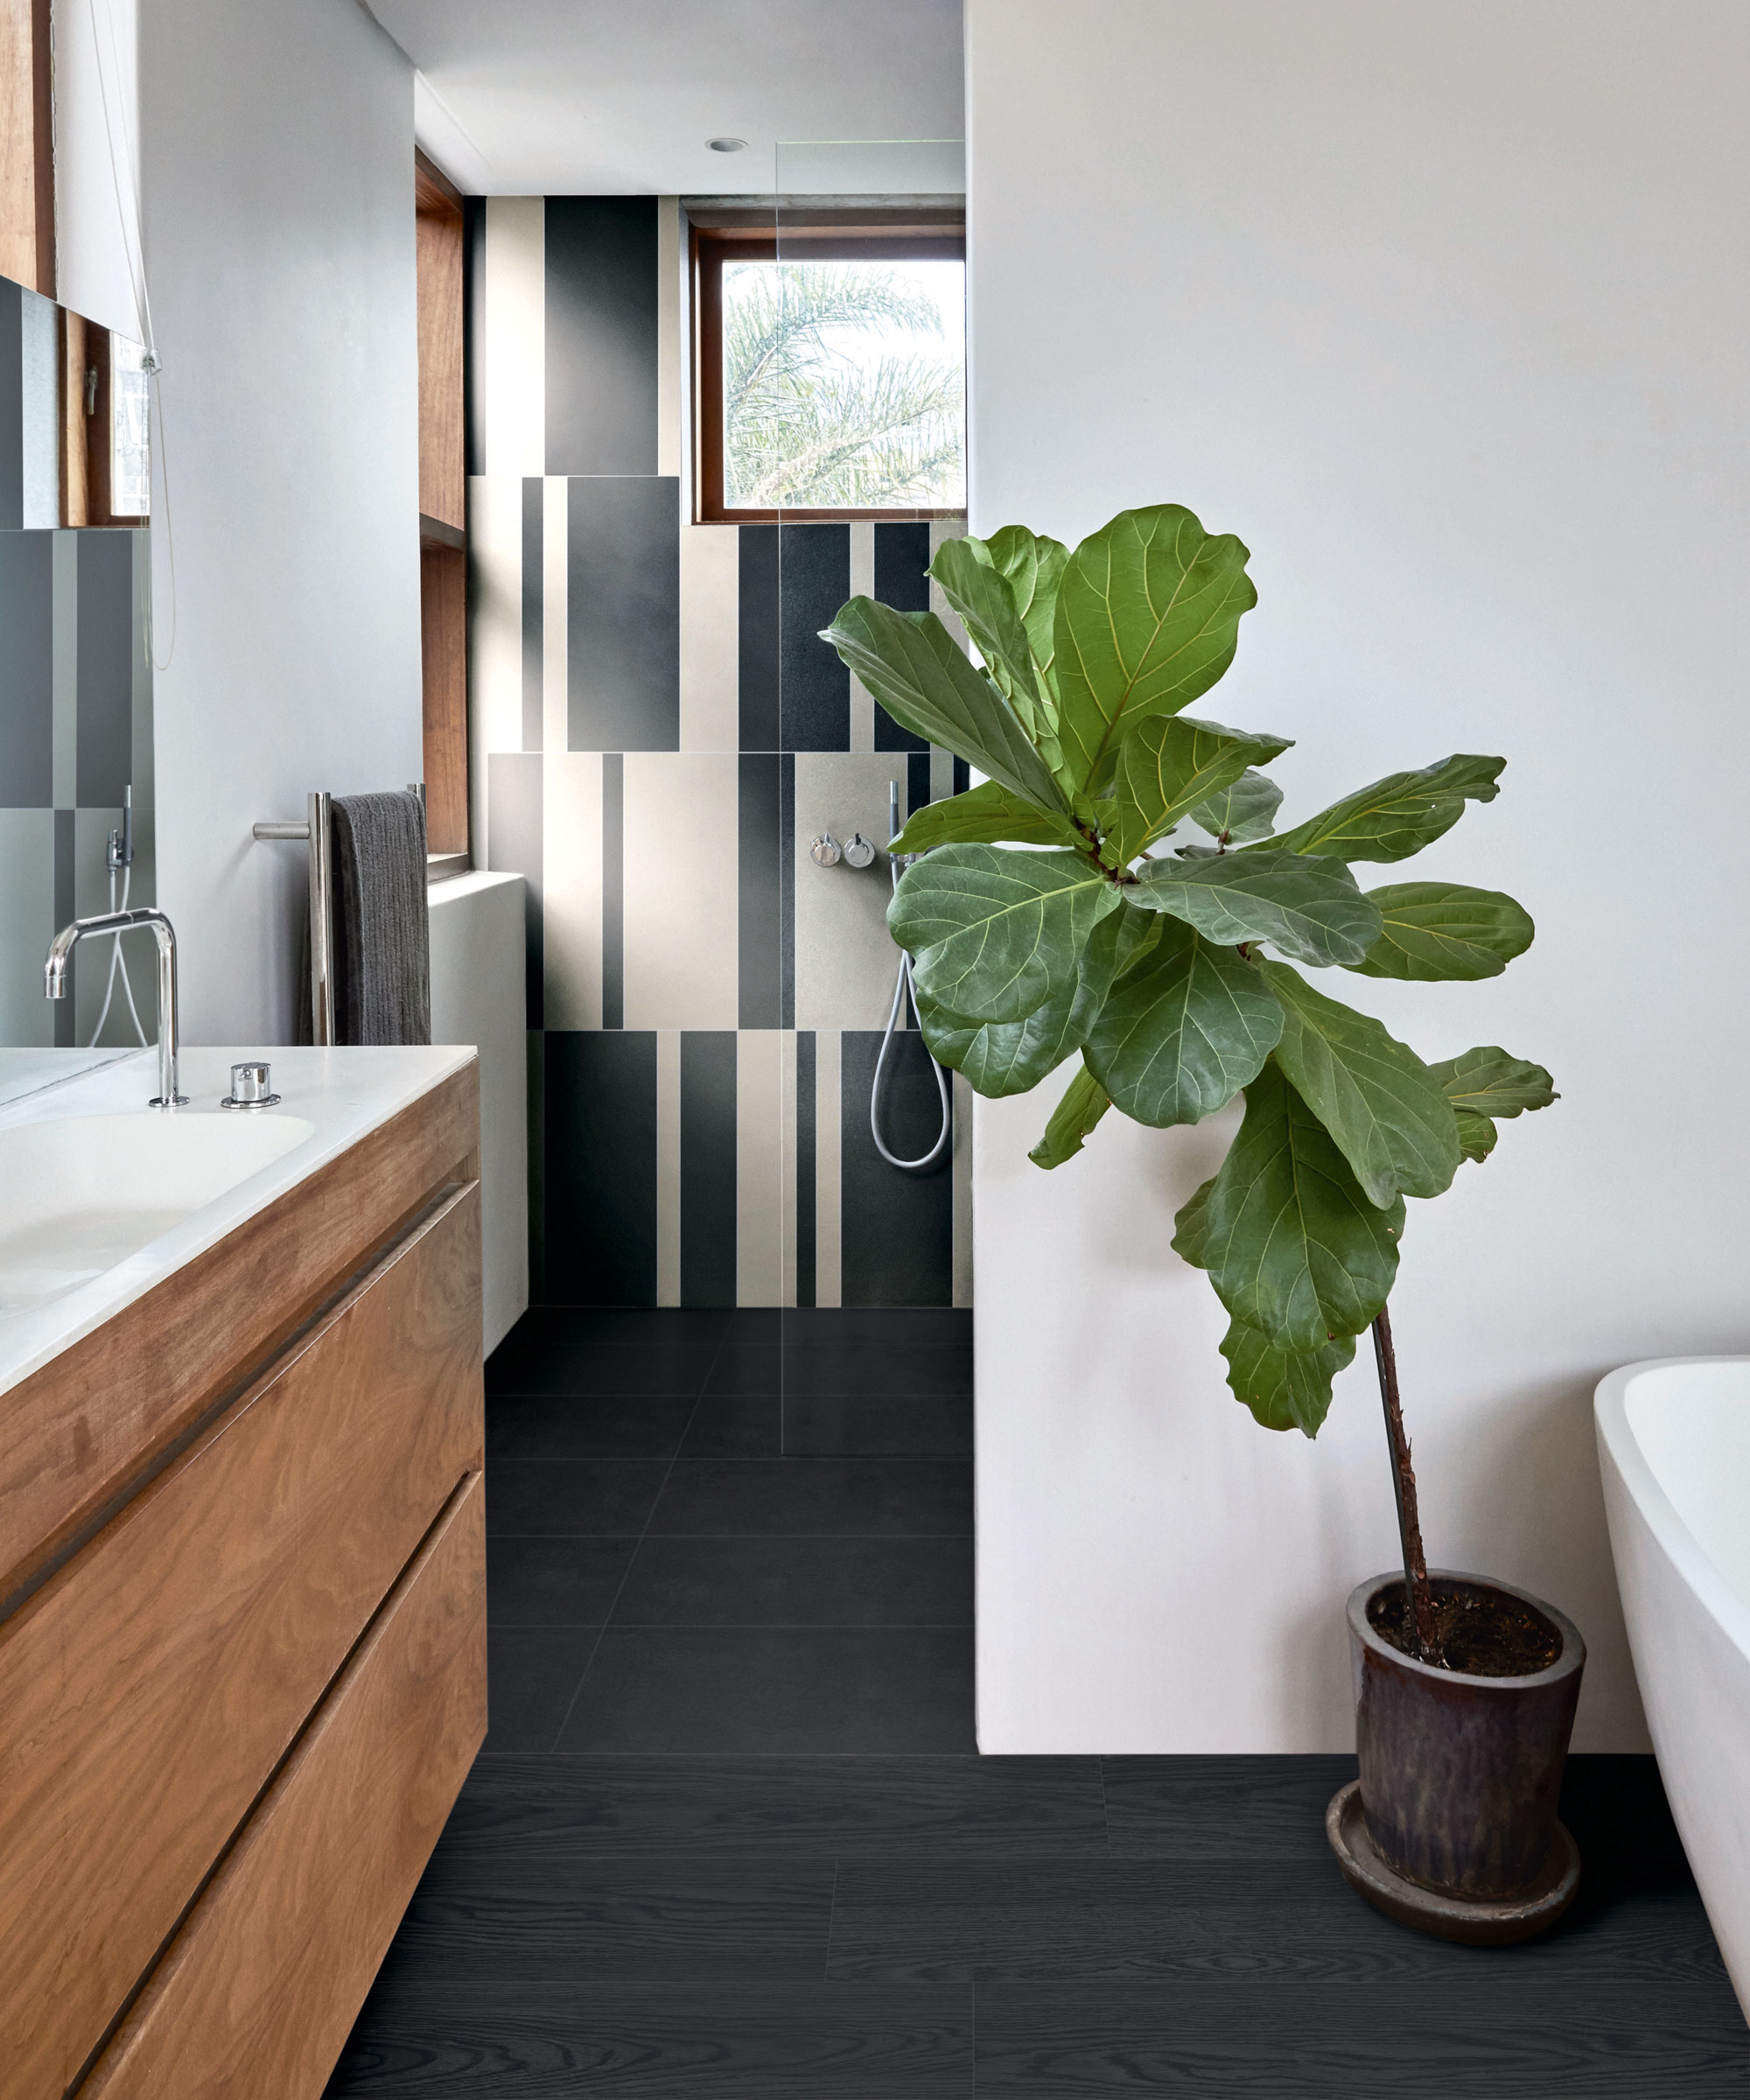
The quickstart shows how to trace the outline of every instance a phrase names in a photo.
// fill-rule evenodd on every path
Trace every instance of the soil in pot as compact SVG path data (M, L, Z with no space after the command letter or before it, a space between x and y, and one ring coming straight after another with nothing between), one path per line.
M1458 1673L1490 1677L1530 1676L1552 1667L1561 1656L1564 1643L1561 1633L1544 1615L1520 1600L1491 1587L1435 1578L1432 1583L1436 1636L1439 1648L1439 1666ZM1399 1652L1412 1656L1406 1586L1401 1583L1378 1591L1368 1602L1367 1617L1372 1630Z

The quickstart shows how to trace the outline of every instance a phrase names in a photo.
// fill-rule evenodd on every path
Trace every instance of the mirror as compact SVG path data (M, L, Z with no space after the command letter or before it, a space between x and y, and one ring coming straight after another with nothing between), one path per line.
M148 373L141 347L10 280L0 278L0 1102L156 1040L155 975L149 941L83 942L74 956L73 996L56 1004L43 996L43 958L57 928L74 917L155 901L150 596Z

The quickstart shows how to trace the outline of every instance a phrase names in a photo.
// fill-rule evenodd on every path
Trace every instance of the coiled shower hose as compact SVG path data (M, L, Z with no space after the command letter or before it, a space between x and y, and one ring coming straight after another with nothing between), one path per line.
M901 951L893 999L873 1075L870 1110L871 1132L878 1154L887 1164L905 1172L921 1174L934 1166L951 1143L951 1093L947 1070L931 1056L942 1112L940 1131L932 1147L918 1158L906 1160L889 1150L883 1138L880 1125L883 1079L896 1031L902 1022L906 998L911 995L914 1018L916 1007L911 956ZM898 785L890 782L889 844L891 878L895 890L911 856L892 856L890 845L900 831Z

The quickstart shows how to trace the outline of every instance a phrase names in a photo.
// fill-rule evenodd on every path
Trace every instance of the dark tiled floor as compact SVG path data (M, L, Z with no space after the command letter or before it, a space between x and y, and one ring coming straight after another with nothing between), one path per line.
M492 1732L357 2026L330 2093L417 2100L1063 2100L1123 2094L1362 2100L1739 2100L1750 2090L1750 2047L1648 1759L1573 1759L1563 1807L1587 1863L1579 1903L1557 1931L1518 1950L1467 1950L1419 1938L1379 1919L1343 1886L1324 1843L1323 1805L1354 1764L1345 1758L976 1758L971 1739L970 1360L966 1316L928 1313L534 1313L488 1366Z

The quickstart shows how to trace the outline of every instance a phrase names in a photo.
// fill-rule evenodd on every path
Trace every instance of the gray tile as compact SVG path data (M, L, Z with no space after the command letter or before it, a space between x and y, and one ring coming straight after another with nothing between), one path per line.
M525 877L525 956L526 1026L536 1031L542 1026L543 976L542 957L542 761L540 754L493 752L487 755L487 864L489 870L519 873Z
M653 196L549 197L544 214L546 472L575 476L652 476L657 468L658 273L656 201Z
M973 1620L972 1541L969 1538L649 1537L642 1540L612 1614L613 1626L971 1626Z
M598 1627L607 1619L633 1557L636 1541L632 1537L494 1536L487 1543L487 1603L489 1623L506 1627Z
M780 748L779 696L780 570L779 529L776 524L738 527L738 649L739 746L743 752L774 753Z
M850 596L850 527L841 523L780 525L780 709L781 748L788 752L844 752L850 744L850 690L848 672L833 648L819 638Z
M0 533L0 808L50 807L53 799L52 533L16 530Z
M486 1482L487 1536L593 1535L635 1537L643 1531L668 1469L662 1461L620 1460L500 1460L492 1466Z
M577 1627L500 1627L488 1624L488 1731L485 1746L493 1751L551 1751L598 1638L598 1629Z
M569 746L573 751L676 751L679 749L679 483L674 477L574 479L569 483L567 511Z
M970 1536L972 1530L971 1466L966 1462L943 1460L824 1460L786 1458L780 1460L676 1460L651 1522L651 1532L663 1535Z

